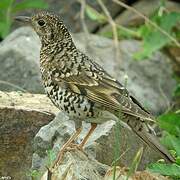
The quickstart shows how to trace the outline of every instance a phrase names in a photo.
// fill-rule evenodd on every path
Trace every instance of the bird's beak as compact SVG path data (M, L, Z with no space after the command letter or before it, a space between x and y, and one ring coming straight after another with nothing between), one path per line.
M14 18L15 20L21 22L25 24L30 24L31 20L31 18L26 16L18 16Z

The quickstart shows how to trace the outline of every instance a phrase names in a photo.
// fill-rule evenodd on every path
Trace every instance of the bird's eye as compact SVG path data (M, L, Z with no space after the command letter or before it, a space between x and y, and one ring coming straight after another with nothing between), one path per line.
M45 25L45 21L41 19L38 21L38 23L40 26L44 26Z

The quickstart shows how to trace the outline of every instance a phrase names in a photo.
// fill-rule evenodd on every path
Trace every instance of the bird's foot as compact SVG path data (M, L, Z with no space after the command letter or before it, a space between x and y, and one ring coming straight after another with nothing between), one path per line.
M84 153L85 154L86 154L84 150L84 146L83 148L82 144L79 144L71 143L69 147L68 146L66 151L73 151L78 150Z
M84 155L88 156L89 155L85 152L84 147L84 145L80 144L72 144L72 150L77 150L81 151Z
M86 153L84 151L83 146L80 145L82 144L78 144L73 143L69 144L69 146L63 148L59 151L58 156L54 163L53 162L52 168L54 168L60 164L62 162L64 154L69 151L73 151L78 150L84 153L85 155Z
M83 128L80 128L76 130L76 131L69 139L63 146L59 152L57 158L53 164L52 167L52 169L56 167L55 166L59 165L61 162L63 158L64 154L68 149L68 147L70 147L74 140L77 139L77 138L79 135L82 129Z
M68 147L63 147L65 148L62 148L59 152L57 157L51 168L52 169L53 169L60 164L62 160L64 155L67 150Z
M79 144L71 143L69 147L67 147L67 150L76 150L76 149L84 151L82 150L84 149L79 148Z

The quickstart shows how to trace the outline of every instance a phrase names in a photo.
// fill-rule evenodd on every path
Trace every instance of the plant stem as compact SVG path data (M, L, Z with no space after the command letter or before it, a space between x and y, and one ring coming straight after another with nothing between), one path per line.
M134 8L130 6L129 6L121 1L117 0L112 0L113 2L131 11L132 11L141 17L147 22L157 29L158 30L163 34L173 41L178 47L180 47L180 43L172 36L167 32L160 27L155 23L152 21L147 17L143 14Z

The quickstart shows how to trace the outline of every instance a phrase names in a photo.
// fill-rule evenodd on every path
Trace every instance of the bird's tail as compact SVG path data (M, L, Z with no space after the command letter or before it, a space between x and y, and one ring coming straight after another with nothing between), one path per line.
M134 117L131 117L133 118L126 121L126 122L137 135L147 144L153 149L158 152L159 152L162 157L163 158L168 162L172 163L176 161L175 160L174 158L163 145L161 145L151 128L145 122L141 121L138 119Z

